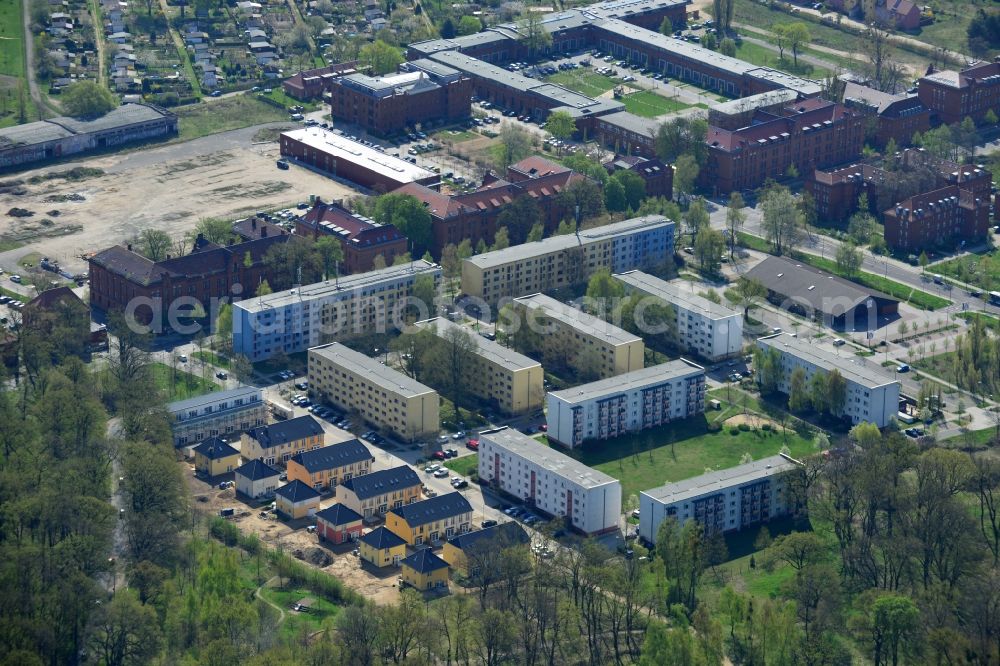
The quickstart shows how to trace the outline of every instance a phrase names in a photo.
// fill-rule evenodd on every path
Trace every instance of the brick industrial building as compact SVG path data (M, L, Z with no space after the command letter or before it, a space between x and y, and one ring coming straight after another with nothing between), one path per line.
M334 81L342 76L357 73L358 61L351 61L329 65L321 68L299 72L282 82L283 91L289 96L304 101L319 98L322 94L330 89Z
M470 193L447 195L421 184L413 183L397 189L395 193L412 195L424 203L431 215L434 237L431 253L438 257L447 244L458 244L468 238L474 247L481 240L492 245L500 214L518 197L529 196L539 205L547 233L551 233L563 218L574 214L559 204L559 195L572 183L583 180L585 176L559 164L534 155L509 167L504 179L488 178L480 188Z
M918 95L921 101L935 113L939 122L946 124L960 123L965 117L970 117L979 124L990 110L1000 117L1000 62L980 62L959 71L947 70L929 74L918 80Z
M280 149L282 157L288 157L337 178L345 180L364 188L380 192L386 192L412 182L436 186L440 179L434 172L319 127L309 127L283 132L280 136Z
M883 149L891 140L900 146L911 145L914 134L926 132L931 127L931 110L914 94L891 94L851 82L846 82L843 99L844 105L859 111L870 118L875 118L874 145Z
M699 174L700 183L717 194L757 188L768 178L783 179L793 165L800 174L808 174L815 168L842 163L860 156L864 143L864 116L840 104L811 97L783 108L777 114L759 111L754 114L754 124L733 131L710 126L708 134L709 156L706 165Z
M619 155L610 160L603 165L608 172L612 174L621 170L627 170L637 174L643 179L645 186L645 195L652 197L664 197L668 199L672 198L673 174L673 168L657 158L649 159L634 155Z
M469 116L473 82L457 70L439 64L425 69L377 77L354 73L332 79L329 89L332 116L336 120L358 124L370 132L383 135L429 121L454 121Z
M381 225L368 218L348 210L336 202L327 203L317 199L311 209L296 221L295 234L316 239L325 236L331 236L339 241L343 249L344 259L339 268L340 273L345 274L373 271L375 258L380 255L387 265L392 265L396 257L405 254L408 249L408 240L394 225Z
M896 206L885 211L883 216L885 241L889 247L917 254L926 248L945 245L952 243L976 242L985 240L989 231L989 197L982 198L957 185L950 186L916 195L900 202Z

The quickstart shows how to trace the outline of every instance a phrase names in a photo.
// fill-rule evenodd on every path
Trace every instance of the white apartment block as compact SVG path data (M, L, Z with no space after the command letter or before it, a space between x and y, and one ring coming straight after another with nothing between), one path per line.
M610 378L547 394L547 419L549 440L574 449L589 440L603 440L654 427L704 412L706 383L704 368L681 359Z
M513 299L510 304L524 316L524 325L533 326L545 335L555 336L573 344L577 351L575 361L583 363L588 351L601 359L600 376L606 378L643 368L645 344L641 338L603 320L543 294L535 294Z
M240 388L212 393L168 404L167 409L171 417L171 425L175 446L184 446L213 437L242 432L267 423L267 407L263 397L262 389L251 387Z
M805 370L807 383L816 372L830 372L837 369L846 381L847 387L844 408L838 416L843 416L855 424L870 422L881 428L888 426L899 410L900 383L887 374L877 363L855 355L849 352L843 355L818 346L807 340L783 333L757 339L757 346L764 350L773 349L780 353L782 358L782 374L778 389L785 394L789 393L791 373L799 366Z
M523 414L541 410L544 402L544 373L540 363L530 358L443 318L435 318L414 324L432 332L444 343L445 335L449 330L462 329L469 333L476 346L469 362L464 369L464 384L467 390L478 398L491 404L505 414L512 415Z
M477 255L463 261L461 284L463 292L492 304L504 299L541 292L584 282L597 270L606 268L613 272L621 272L656 265L673 255L675 223L661 216L645 216L582 231L576 234L561 235Z
M700 357L713 362L740 354L742 348L743 326L742 314L736 310L713 302L695 292L693 283L682 280L666 281L652 275L637 270L618 274L613 276L624 284L627 293L637 293L657 299L671 306L676 316L678 341L681 345Z
M420 260L360 274L347 276L233 303L233 353L245 355L252 363L267 359L276 354L301 352L318 345L373 333L391 331L402 322L405 308L417 276L431 275L437 285L441 276L441 267L424 260Z
M707 534L737 530L787 514L791 509L788 493L788 473L797 468L797 462L781 454L735 467L712 472L640 493L640 518L638 533L641 539L654 544L661 522L672 516L682 525L689 520L695 520L704 527Z
M390 430L406 442L427 435L437 435L439 428L440 400L437 392L402 373L339 343L332 343L310 349L308 353L308 378L311 391L322 399L348 412L356 411L370 424L382 429Z
M514 429L504 427L480 433L479 463L478 472L480 479L552 516L567 518L573 527L587 534L598 534L619 529L622 507L622 490L619 481L541 443Z

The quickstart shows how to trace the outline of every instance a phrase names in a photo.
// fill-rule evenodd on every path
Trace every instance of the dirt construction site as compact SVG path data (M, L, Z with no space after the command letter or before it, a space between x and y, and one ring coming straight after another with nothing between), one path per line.
M74 274L86 272L86 255L127 240L146 228L159 228L179 240L203 217L235 219L256 211L292 206L314 194L333 200L357 193L349 187L306 169L279 170L275 165L279 154L277 141L254 142L254 134L260 128L247 128L181 143L104 156L0 176L0 251L0 268L16 273L19 258L31 254L49 257ZM82 176L74 180L53 175L81 166Z

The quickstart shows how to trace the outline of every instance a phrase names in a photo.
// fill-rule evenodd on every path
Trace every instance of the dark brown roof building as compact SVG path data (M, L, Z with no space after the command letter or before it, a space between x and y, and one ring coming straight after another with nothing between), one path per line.
M342 275L373 271L375 257L381 255L387 265L392 265L396 257L408 251L408 239L393 225L381 225L370 219L347 209L335 202L327 203L317 199L313 206L296 224L296 234L316 239L325 235L332 236L340 242L344 253L344 260L339 269Z

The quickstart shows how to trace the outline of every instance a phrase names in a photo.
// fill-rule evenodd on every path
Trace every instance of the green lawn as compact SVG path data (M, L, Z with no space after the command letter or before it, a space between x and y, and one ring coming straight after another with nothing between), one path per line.
M474 454L458 458L455 458L445 461L444 466L462 476L469 476L478 469L478 454Z
M178 368L175 375L171 367L162 363L153 363L151 369L157 388L162 391L169 401L177 401L206 394L220 388L214 382L192 374Z
M1000 334L1000 321L994 316L978 312L960 312L957 316L970 321L977 319L983 322L986 327L994 331L995 333Z
M881 291L895 298L905 301L918 308L932 311L949 305L951 301L875 274L866 272L861 272L848 279L872 289ZM829 272L835 275L841 275L834 260L820 257L811 254L795 252L794 258L815 267ZM739 242L742 246L765 253L771 253L770 245L763 239L743 232L738 233Z
M614 78L601 75L585 69L578 69L558 72L550 76L546 80L591 97L597 97L613 89L618 82Z
M986 253L968 255L935 264L926 269L931 272L949 276L964 282L977 285L988 291L1000 288L1000 250L992 250Z
M643 117L651 118L688 108L688 105L675 99L665 97L656 93L647 91L639 91L625 95L622 99L627 111Z
M476 138L480 138L481 135L471 131L463 130L446 129L437 132L431 135L431 138L437 141L450 141L456 143L471 140Z
M229 358L210 351L196 351L191 354L191 356L205 363L226 369L231 369L231 362Z
M339 611L340 607L312 593L307 589L303 588L293 589L282 589L266 587L261 590L261 596L275 604L284 610L286 614L286 619L280 629L280 636L290 639L301 635L304 628L310 633L321 630L326 621L335 617ZM306 613L296 612L291 610L293 604L305 598L311 599L310 611Z
M314 111L320 108L318 103L314 101L301 101L289 96L285 93L280 85L271 88L271 93L256 93L262 97L266 97L282 105L287 109L293 106L300 106L304 107L305 111Z
M792 56L786 48L785 58L780 58L778 53L762 45L746 41L742 41L738 47L736 57L749 63L772 68L800 76L816 78L822 78L827 76L831 73L829 69L801 61L796 65ZM821 54L811 54L821 58ZM766 39L762 34L761 38Z
M21 0L0 0L0 74L22 79L25 74L23 23L21 15L22 9Z
M288 112L260 101L249 95L238 95L212 103L201 103L176 109L179 120L179 134L181 139L185 140L263 123L284 121L288 121Z

